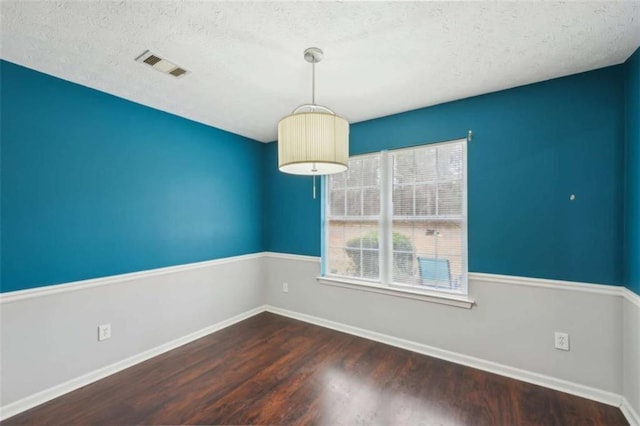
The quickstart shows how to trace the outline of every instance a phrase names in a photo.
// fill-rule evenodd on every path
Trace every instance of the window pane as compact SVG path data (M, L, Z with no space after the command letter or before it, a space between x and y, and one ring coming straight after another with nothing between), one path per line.
M460 180L442 183L438 184L438 216L458 216L462 214L462 184Z
M437 177L437 173L436 164L437 160L435 147L425 147L414 150L414 153L416 165L416 175L415 180L418 182L433 182Z
M338 190L332 190L330 193L330 215L339 216L345 216L345 191L341 189Z
M346 275L345 271L346 271L348 266L347 261L345 250L342 248L338 248L332 247L327 250L328 257L327 262L327 273L334 275Z
M432 216L436 214L436 196L437 184L417 184L416 187L416 216L425 216L430 215Z
M363 159L354 159L349 161L349 167L345 174L347 174L346 181L347 187L353 188L354 186L359 188L362 184L362 172L361 174Z
M444 144L437 147L438 178L442 179L447 179L451 178L458 179L462 176L463 157L462 144Z
M366 157L362 159L362 186L379 186L379 156L373 157Z
M403 151L393 154L393 166L394 184L413 183L415 180L415 164L414 153L411 149L410 151Z
M423 287L430 287L458 291L466 278L466 273L462 255L464 247L463 227L456 221L434 221L423 220L419 221L393 221L393 230L394 245L393 254L394 258L392 275L394 282Z
M329 175L329 188L332 189L344 188L346 184L346 178L347 174L345 173L336 173L338 174Z
M463 162L463 148L461 144L455 143L421 147L392 154L394 158L394 191L393 195L394 211L394 216L406 216L460 218L463 213L462 208L464 176L462 172ZM409 177L409 172L414 173L413 177ZM411 184L412 178L415 184Z
M355 189L347 189L347 216L362 216L362 209L361 188Z
M363 192L363 214L366 216L375 216L379 215L380 209L380 192L379 188L365 188Z
M332 274L360 278L379 280L378 236L378 221L345 221L331 220L328 227L328 248L327 271Z
M395 282L414 284L413 279L415 275L415 239L413 234L414 230L409 226L399 226L394 222L393 230L392 279Z
M326 234L326 270L327 274L379 281L379 262L378 235L380 208L380 154L350 158L348 171L342 174L330 175L327 179L329 191L327 214L325 220Z
M393 203L394 215L401 216L413 216L414 212L414 208L413 185L395 185L393 191Z

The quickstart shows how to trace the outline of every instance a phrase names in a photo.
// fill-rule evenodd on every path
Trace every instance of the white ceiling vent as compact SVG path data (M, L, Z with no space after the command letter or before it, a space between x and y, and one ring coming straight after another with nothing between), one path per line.
M146 64L157 70L162 72L173 76L179 78L187 74L188 71L172 62L162 58L154 54L148 50L147 50L141 54L135 60Z

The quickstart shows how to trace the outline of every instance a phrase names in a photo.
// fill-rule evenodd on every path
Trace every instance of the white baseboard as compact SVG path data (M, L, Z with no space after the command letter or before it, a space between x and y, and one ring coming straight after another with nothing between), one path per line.
M622 396L617 394L533 372L470 356L399 338L360 328L272 306L267 304L266 310L273 313L354 335L415 352L504 376L597 401L610 405L618 407L622 405Z
M125 359L93 371L14 402L0 408L0 420L3 420L77 389L104 378L149 359L210 334L265 311L266 307L263 305L219 322L207 327Z
M29 396L0 408L0 420L4 420L29 409L154 357L234 324L265 311L310 323L372 340L393 346L478 369L575 395L619 407L632 426L640 426L640 417L627 400L620 395L529 371L438 348L364 329L268 305L263 305L210 326L128 358Z
M634 409L627 399L623 397L621 408L621 410L629 422L631 426L640 426L640 414L634 410Z

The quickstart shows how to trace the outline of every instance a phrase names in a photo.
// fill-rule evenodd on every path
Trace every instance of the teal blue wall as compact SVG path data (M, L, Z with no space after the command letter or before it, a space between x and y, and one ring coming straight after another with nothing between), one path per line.
M320 254L320 203L311 198L311 178L286 175L277 171L277 148L193 122L2 61L1 128L1 291L8 291L266 250L309 255ZM471 271L622 285L626 269L631 288L638 291L638 243L638 119L638 52L627 64L417 110L352 125L351 155L459 137L471 128L476 135L469 147L469 258ZM627 188L623 187L625 136L627 153Z
M1 62L1 224L1 291L8 291L263 251L261 175L264 145L257 142L5 62Z
M625 138L626 148L625 157L626 161L625 192L625 279L628 287L640 295L640 48L625 62Z
M623 283L623 203L624 103L623 66L607 68L399 114L351 125L351 155L465 136L468 129L473 130L475 137L468 149L469 271L619 285ZM277 171L277 144L269 144L266 155L266 244L267 250L316 256L320 254L320 201L311 199L311 178L288 176ZM568 200L571 194L576 194L576 201Z

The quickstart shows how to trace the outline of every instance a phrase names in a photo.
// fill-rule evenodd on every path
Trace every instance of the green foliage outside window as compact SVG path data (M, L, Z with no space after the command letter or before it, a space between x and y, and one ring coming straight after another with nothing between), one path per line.
M355 275L373 279L379 277L379 246L378 235L376 231L372 231L364 236L352 239L348 241L346 251L352 263L354 269ZM414 267L415 251L411 239L405 235L400 233L393 233L393 273L394 277L410 277L413 273Z

